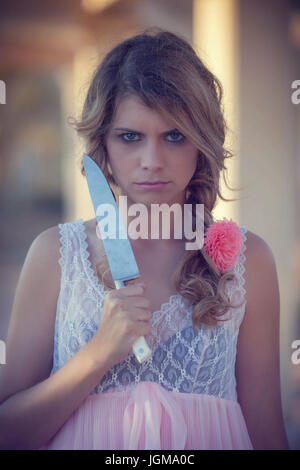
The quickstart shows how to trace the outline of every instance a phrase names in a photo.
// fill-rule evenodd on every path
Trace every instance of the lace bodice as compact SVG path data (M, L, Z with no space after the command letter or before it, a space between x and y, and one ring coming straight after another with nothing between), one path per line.
M213 328L203 324L199 330L194 330L192 322L192 304L179 294L172 295L151 317L152 329L146 339L152 351L152 356L140 365L131 351L125 360L110 369L91 393L105 393L133 388L140 382L145 381L156 382L168 390L178 392L210 395L231 400L237 401L235 373L236 347L239 328L244 316L245 308L244 270L246 231L245 227L240 227L244 239L243 248L233 269L235 276L234 281L228 281L226 288L231 302L236 305L244 301L241 307L229 310L222 318L229 318ZM89 260L87 237L83 220L59 224L61 246L59 263L61 267L61 283L57 306L54 341L53 374L91 339L97 331L105 297L108 292L100 282Z

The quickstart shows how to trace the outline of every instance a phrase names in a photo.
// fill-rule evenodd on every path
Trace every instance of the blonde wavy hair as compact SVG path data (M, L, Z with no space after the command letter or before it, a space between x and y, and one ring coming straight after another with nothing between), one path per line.
M221 84L202 62L186 39L174 33L156 27L144 30L141 34L131 37L116 45L104 58L99 66L95 71L87 93L80 120L70 117L69 122L84 140L86 153L97 163L110 183L116 185L109 163L105 140L108 130L114 118L117 107L124 96L132 95L141 98L146 105L162 113L175 122L176 128L186 136L198 149L198 160L196 170L186 189L186 203L192 204L193 229L195 229L196 204L204 204L204 231L214 222L212 212L218 196L224 201L232 201L236 199L225 199L220 192L219 182L221 170L227 170L224 161L234 155L228 150L224 148L225 134L227 127L223 116L222 103L223 92ZM225 290L226 282L235 278L233 273L221 273L203 249L197 250L187 250L180 264L173 275L176 291L193 303L193 325L198 328L201 323L214 326L229 309L241 306L231 304ZM96 265L97 275L106 288L111 289L116 288L111 280L104 278L109 268L104 255ZM85 176L83 163L81 159L81 174ZM229 188L223 171L224 183Z

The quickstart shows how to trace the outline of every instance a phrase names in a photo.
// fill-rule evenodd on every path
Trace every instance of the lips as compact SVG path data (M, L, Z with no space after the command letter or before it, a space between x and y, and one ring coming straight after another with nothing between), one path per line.
M136 184L148 184L146 185L163 184L168 183L168 181L143 181L144 182L140 182Z
M135 184L160 184L169 183L169 181L139 181Z
M169 182L167 181L165 182L151 182L137 183L138 186L144 190L149 191L160 190L168 186Z

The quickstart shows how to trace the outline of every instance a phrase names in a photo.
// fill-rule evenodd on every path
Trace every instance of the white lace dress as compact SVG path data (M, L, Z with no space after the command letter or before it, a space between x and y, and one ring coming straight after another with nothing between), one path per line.
M242 250L234 267L235 280L227 283L228 295L233 303L237 304L244 300L242 307L230 310L223 318L228 318L227 322L221 322L215 327L202 326L198 331L194 331L191 318L192 307L188 300L177 294L171 296L152 317L152 330L146 339L152 351L152 357L140 365L132 353L123 361L112 368L48 443L40 449L249 449L253 449L240 406L237 400L235 370L237 337L245 310L244 272L246 228L240 227L244 241ZM60 251L61 285L57 306L54 341L53 374L61 367L82 347L91 339L97 330L104 301L107 291L100 282L90 262L83 218L59 225L61 245Z

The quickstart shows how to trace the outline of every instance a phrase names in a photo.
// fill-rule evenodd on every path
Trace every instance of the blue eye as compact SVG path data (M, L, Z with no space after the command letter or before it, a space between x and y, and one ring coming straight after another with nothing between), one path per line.
M118 137L120 137L123 141L128 142L133 142L137 140L139 139L130 139L132 138L126 139L125 136L137 136L139 135L133 132L129 132L127 133L119 134Z
M119 134L118 137L125 143L136 142L140 140L139 138L139 134L135 132L127 132L125 133ZM176 131L171 131L171 132L167 134L167 140L168 142L176 144L177 143L181 143L185 140L185 136L183 136L180 132ZM171 139L168 138L171 136L175 137L175 139L171 138Z
M185 137L180 133L176 131L173 131L169 134L167 135L171 136L174 135L178 137L180 138L178 139L172 140L168 140L170 141L168 142L179 143L185 140Z

